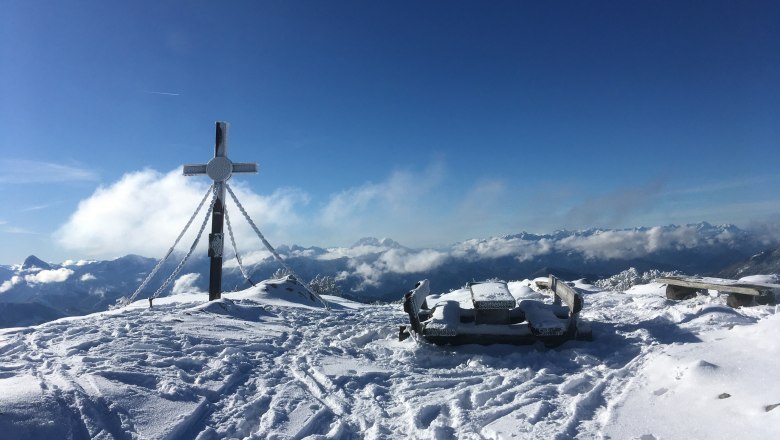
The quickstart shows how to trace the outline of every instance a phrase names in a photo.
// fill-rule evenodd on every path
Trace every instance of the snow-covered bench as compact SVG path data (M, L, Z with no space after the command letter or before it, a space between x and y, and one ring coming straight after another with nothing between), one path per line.
M742 282L735 280L706 277L681 277L669 276L656 279L656 283L667 284L666 295L668 299L677 300L682 300L694 297L700 291L714 290L728 294L727 304L734 308L756 304L774 303L774 291L780 286Z
M413 332L431 342L452 344L473 343L506 343L523 344L541 340L547 344L556 344L572 338L590 339L590 331L586 324L577 319L583 303L580 295L570 287L551 276L549 285L555 297L552 304L536 300L523 300L519 302L512 296L505 282L469 283L468 287L439 296L433 296L429 300L430 288L427 280L420 281L404 298L404 309L409 316L410 326L401 326L399 339L403 340Z

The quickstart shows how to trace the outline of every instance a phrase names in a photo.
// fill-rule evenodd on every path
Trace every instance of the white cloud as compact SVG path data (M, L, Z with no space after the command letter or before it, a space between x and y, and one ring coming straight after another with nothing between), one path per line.
M58 163L13 159L0 159L0 183L50 183L76 181L95 181L99 178L94 171L76 166L65 165Z
M780 242L780 214L774 214L764 219L751 221L748 227L760 239L766 246Z
M382 278L390 274L425 273L446 264L460 265L464 261L487 260L506 257L524 261L554 253L579 256L589 260L601 260L641 258L655 252L691 249L710 246L730 246L738 244L743 237L732 227L715 227L705 224L694 224L682 226L672 226L618 230L593 230L577 232L561 231L553 235L538 236L531 234L468 240L454 245L447 252L430 249L417 250L389 248L381 249L374 246L374 252L351 252L341 249L329 250L328 259L338 255L349 257L349 271L339 273L340 280L355 276L359 281L356 290L382 285Z
M416 252L410 252L406 250L398 249L391 249L380 256L378 263L385 269L390 272L399 273L416 273L423 272L434 269L441 265L448 257L448 254L430 249L426 249Z
M332 196L329 202L322 211L322 222L327 225L332 226L337 226L341 224L345 221L354 221L356 217L366 210L369 204L379 199L382 195L382 185L369 183L360 187L346 190Z
M640 258L650 253L667 250L680 250L721 243L730 243L734 237L727 231L721 232L714 236L705 236L699 233L695 225L688 225L672 228L654 227L649 229L639 230L615 230L598 232L592 235L567 237L559 241L556 245L560 250L574 250L582 252L586 258L596 259Z
M587 259L637 258L655 250L659 250L665 245L666 237L656 231L647 232L637 231L607 231L588 236L572 236L562 239L558 244L558 248L576 250L582 252Z
M632 187L624 187L602 196L587 199L571 209L565 216L564 221L567 227L590 227L594 225L602 225L608 227L617 227L633 220L640 215L654 210L662 194L663 182L659 181L654 181L643 185Z
M60 269L45 270L41 270L34 274L25 275L24 279L27 283L34 284L43 284L61 282L66 281L74 272L73 270L66 268L58 268Z
M182 275L174 281L171 293L172 295L181 294L199 294L203 293L195 284L198 280L200 278L200 274L194 273L188 273L183 275Z
M460 204L460 217L466 217L466 221L483 221L495 218L497 213L502 209L506 210L508 208L499 206L503 201L503 197L506 193L507 189L506 183L502 180L496 179L492 179L479 182L466 193Z
M37 235L37 233L31 230L22 227L14 226L9 225L7 221L0 221L0 232L13 234Z
M408 170L395 171L386 180L379 182L369 182L357 187L350 188L330 196L328 203L321 210L318 223L333 235L348 235L352 240L360 236L403 234L413 228L417 228L432 214L428 203L432 190L442 182L444 174L443 163L436 162L418 173Z
M90 273L85 273L87 274L83 274L80 278L80 281L84 282L89 281L96 280L96 277Z
M297 213L296 208L309 204L310 198L307 193L299 189L287 187L279 188L269 195L258 195L242 184L230 184L236 196L251 218L262 232L272 243L281 244L281 242L271 238L279 238L279 230L287 231L301 225L303 221ZM239 252L245 252L250 249L264 248L256 234L233 201L229 194L226 194L229 200L227 205L229 218L235 235ZM226 253L230 245L226 238ZM224 233L228 233L226 224Z
M75 266L79 267L94 263L97 261L93 260L80 260L76 261L72 260L66 260L60 265L65 266Z
M554 252L578 252L588 259L639 258L654 252L669 250L681 250L704 246L734 243L739 238L730 229L699 231L699 225L659 227L636 229L593 231L585 233L571 233L565 236L557 237L546 236L541 238L503 237L495 237L487 239L473 239L456 244L451 251L451 255L455 258L475 260L485 258L498 258L511 256L523 261Z
M448 254L430 249L415 251L394 248L384 251L374 262L355 260L350 261L350 265L353 270L352 274L362 279L357 289L359 290L369 286L379 286L382 277L389 273L403 274L408 273L419 273L432 270L443 264L448 259Z
M60 203L61 202L55 202L53 203L38 205L29 206L24 208L20 208L20 212L30 212L44 210L56 205Z
M242 265L246 267L260 263L273 258L271 252L265 249L253 251L243 254L240 248L239 250L241 257ZM235 258L231 258L223 262L223 267L228 268L238 268L238 263Z
M318 260L333 260L346 257L347 258L360 258L382 253L393 248L390 246L383 245L378 243L379 244L362 244L350 247L344 247L328 248L325 253L316 257Z
M0 285L0 293L3 293L9 290L22 281L22 277L16 275L11 277L11 279L5 281L1 284Z
M164 174L151 170L145 170L124 175L119 181L107 186L101 186L87 199L80 202L76 212L54 234L58 243L68 249L81 251L94 256L108 256L135 253L148 256L162 256L172 244L192 214L208 187L207 180L184 176L179 169ZM234 192L260 229L270 226L283 226L297 222L298 218L294 211L295 207L308 201L306 194L295 189L279 189L269 196L262 196L253 193L242 185L233 185ZM245 243L255 235L231 200L227 204L237 243ZM201 225L209 203L210 197L177 248L187 249ZM259 244L259 240L255 237L253 242Z
M553 241L548 239L534 240L527 240L515 237L509 238L497 237L486 239L474 239L465 241L457 244L453 247L452 253L454 257L470 259L497 258L509 256L513 256L523 261L548 253L553 249Z

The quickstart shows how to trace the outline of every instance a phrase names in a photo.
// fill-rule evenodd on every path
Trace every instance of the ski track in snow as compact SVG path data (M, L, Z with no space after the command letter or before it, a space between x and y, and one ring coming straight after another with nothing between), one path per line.
M536 346L482 346L440 347L411 340L397 341L398 326L407 320L399 305L363 306L354 304L329 312L319 309L267 304L250 299L224 300L206 305L175 301L144 309L139 304L125 310L59 320L34 327L0 331L0 384L13 379L32 388L46 423L34 420L19 433L19 438L196 438L309 439L390 438L448 439L541 438L547 439L602 438L602 429L638 371L667 345L697 341L700 333L730 325L747 324L775 312L771 306L736 311L722 306L723 298L704 296L685 302L668 302L658 286L640 291L587 293L584 315L593 324L594 342L570 341L555 349ZM0 429L20 422L0 419ZM16 402L16 411L24 413L23 404Z

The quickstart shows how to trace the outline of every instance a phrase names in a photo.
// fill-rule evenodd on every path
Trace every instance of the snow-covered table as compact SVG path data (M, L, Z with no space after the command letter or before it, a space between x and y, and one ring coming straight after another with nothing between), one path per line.
M516 307L516 301L509 291L506 283L496 282L483 282L481 283L469 283L469 287L471 294L474 309L480 310L489 309L493 310L498 309L510 309Z

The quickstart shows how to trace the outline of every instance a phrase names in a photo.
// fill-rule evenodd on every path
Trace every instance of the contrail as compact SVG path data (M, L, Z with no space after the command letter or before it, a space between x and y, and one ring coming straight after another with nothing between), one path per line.
M144 91L145 93L161 95L172 96L180 96L180 94L178 93L167 92L153 91Z

